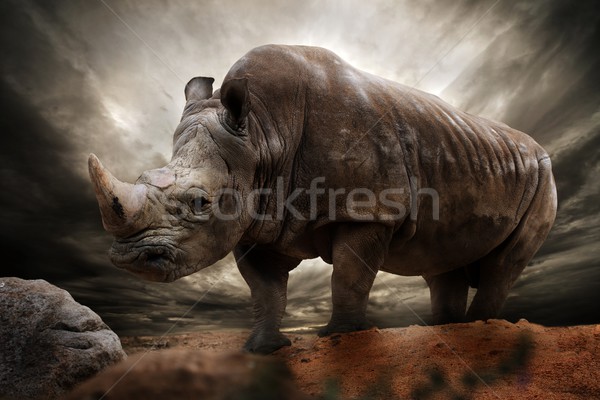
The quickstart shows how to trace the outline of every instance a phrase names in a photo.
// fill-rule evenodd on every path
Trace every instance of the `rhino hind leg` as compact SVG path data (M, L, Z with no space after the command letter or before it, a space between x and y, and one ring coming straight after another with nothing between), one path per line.
M433 317L433 323L437 325L464 321L469 287L469 282L464 267L441 274L425 278L430 290L431 306Z
M244 347L246 351L263 354L269 354L282 347L291 345L291 341L284 335L279 330L287 301L287 284L289 272L299 264L300 260L257 248L251 248L244 246L238 246L234 251L240 273L250 287L253 306L254 322L253 329Z
M523 255L517 257L517 259L511 260L510 254L515 255L513 251L501 251L491 254L480 261L480 277L479 286L475 295L469 307L466 317L466 321L486 320L498 317L511 288L514 283L525 267L529 259Z
M551 172L549 158L539 161L539 176L537 189L527 210L512 234L498 247L479 261L478 288L467 313L467 321L484 320L497 318L512 286L526 266L544 242L552 226L556 213L556 191Z
M392 228L383 225L362 223L363 224L347 224L339 226L334 234L332 250L333 271L331 280L332 302L332 313L329 323L318 332L319 336L325 336L335 333L349 332L368 329L374 326L366 319L366 310L370 291L377 273L383 263L392 234Z

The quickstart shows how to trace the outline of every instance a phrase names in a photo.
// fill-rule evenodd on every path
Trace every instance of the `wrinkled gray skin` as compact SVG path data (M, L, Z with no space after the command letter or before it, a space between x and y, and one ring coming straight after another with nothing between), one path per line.
M513 283L545 239L554 222L557 201L549 156L532 138L505 125L459 111L436 97L360 71L322 48L268 45L251 50L230 69L220 90L212 93L212 78L193 78L186 87L186 106L174 137L173 160L161 169L144 172L135 185L119 182L91 154L90 173L96 190L105 228L116 237L110 253L113 263L147 279L168 282L204 269L233 251L241 273L251 289L254 311L254 328L244 348L266 354L291 343L279 330L285 307L288 273L304 259L319 257L333 265L332 284L333 311L329 324L321 330L320 335L370 328L365 315L369 292L378 270L401 275L423 275L430 288L434 322L438 323L497 317ZM403 188L390 196L393 205L379 203L360 210L361 218L346 209L346 196L335 197L335 220L329 217L329 196L318 196L315 218L299 218L286 209L281 220L277 218L276 177L281 177L286 195L298 188L309 188L312 178L325 177L319 187L339 189L369 188L376 194L387 188ZM309 217L310 196L303 192L291 203L302 215ZM432 195L416 195L417 188L432 188L439 194L439 220L434 219ZM235 189L249 204L236 216L236 198L222 188ZM251 189L273 188L273 195L249 196ZM469 284L478 290L467 312L466 306ZM252 218L252 210L274 217L270 220ZM225 220L214 215L215 207L233 218ZM414 214L401 213L399 205Z

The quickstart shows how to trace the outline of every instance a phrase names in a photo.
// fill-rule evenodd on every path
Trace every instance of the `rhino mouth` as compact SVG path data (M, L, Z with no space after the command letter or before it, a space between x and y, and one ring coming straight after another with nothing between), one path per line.
M145 279L153 281L168 281L173 280L174 270L176 266L177 252L175 246L170 243L153 243L148 240L141 240L134 242L123 240L115 240L109 254L110 259L113 264L118 267L140 276Z

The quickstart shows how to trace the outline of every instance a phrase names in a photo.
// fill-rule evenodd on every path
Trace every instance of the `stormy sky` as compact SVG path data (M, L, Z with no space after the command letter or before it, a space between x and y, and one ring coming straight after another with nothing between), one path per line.
M548 325L600 323L600 212L600 9L595 1L386 1L179 1L148 0L143 2L110 0L60 1L3 0L0 4L1 83L0 90L2 144L0 148L0 239L3 257L1 275L45 279L71 292L76 299L97 312L120 334L161 334L167 331L250 327L249 291L240 277L230 255L213 267L171 284L146 283L113 267L106 256L112 238L104 233L87 174L87 156L92 151L122 180L134 181L143 170L163 166L170 157L172 136L184 104L183 87L194 75L213 76L218 88L229 67L252 47L269 43L318 45L328 48L359 68L435 94L462 110L506 123L533 136L551 154L559 195L559 211L556 224L546 243L516 284L501 316L510 320L526 319ZM428 323L430 319L428 291L422 278L394 276L380 272L371 295L369 317L381 327ZM312 327L326 323L330 312L330 267L319 260L309 260L291 274L286 329Z

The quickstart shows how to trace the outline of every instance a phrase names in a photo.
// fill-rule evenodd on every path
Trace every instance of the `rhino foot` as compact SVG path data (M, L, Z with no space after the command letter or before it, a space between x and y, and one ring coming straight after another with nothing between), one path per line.
M279 332L275 333L267 334L262 333L258 334L252 334L245 344L244 346L244 350L249 352L261 354L269 354L285 346L290 346L291 342L288 338Z
M335 333L345 333L357 331L372 329L375 325L367 320L363 320L365 321L360 321L348 323L349 322L341 323L329 323L318 331L318 336L323 337L328 336Z

